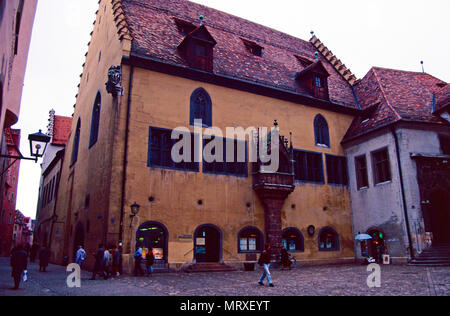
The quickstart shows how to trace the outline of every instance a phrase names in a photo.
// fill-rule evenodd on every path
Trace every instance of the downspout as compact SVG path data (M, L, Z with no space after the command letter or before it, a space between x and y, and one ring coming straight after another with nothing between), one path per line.
M131 97L132 83L134 71L134 68L131 64L130 66L129 85L128 87L127 106L126 124L125 135L124 153L123 164L122 188L121 201L121 208L120 223L119 240L119 244L123 245L123 238L124 216L125 199L126 179L126 173L128 161L128 149L129 137L130 115Z
M394 138L395 143L396 151L397 162L399 170L399 175L401 188L402 200L404 214L406 226L408 241L409 246L408 247L411 259L414 259L414 252L412 248L412 245L411 232L408 214L407 209L407 205L405 196L405 192L403 179L403 175L401 162L400 155L400 148L398 138L396 133L396 129L394 126L391 131Z

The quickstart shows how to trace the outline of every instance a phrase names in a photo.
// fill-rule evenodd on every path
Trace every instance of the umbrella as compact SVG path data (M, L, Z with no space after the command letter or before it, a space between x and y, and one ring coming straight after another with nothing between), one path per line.
M355 239L355 240L359 240L362 241L372 239L372 237L370 235L366 234L360 234L356 236Z

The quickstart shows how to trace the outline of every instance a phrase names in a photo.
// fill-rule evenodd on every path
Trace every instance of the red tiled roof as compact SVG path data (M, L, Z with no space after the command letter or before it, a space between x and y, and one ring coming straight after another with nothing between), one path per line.
M66 145L71 131L72 119L73 118L69 117L59 116L55 115L54 123L53 132L52 144L58 146L64 146Z
M450 84L447 84L441 88L436 94L436 104L435 111L438 112L443 109L450 106Z
M355 92L362 108L365 109L378 104L374 110L360 116L355 119L344 138L344 142L367 133L384 126L400 121L409 121L442 124L447 124L439 117L432 114L434 95L439 92L446 83L428 74L424 73L411 72L377 67L373 67L365 77L360 82L355 85Z
M176 19L180 19L196 25L200 25L200 16L204 15L204 23L208 31L218 43L214 48L214 74L257 83L300 94L308 94L299 87L295 80L296 74L305 68L299 61L295 55L313 59L316 49L313 44L275 30L217 10L184 0L122 0L122 6L125 14L125 18L133 39L132 46L132 52L134 56L148 57L168 63L187 68L188 64L179 53L177 48L186 36L178 30ZM319 58L330 75L328 82L330 101L337 104L353 108L358 108L350 85L321 54ZM251 41L264 48L262 57L255 56L249 52L242 39Z

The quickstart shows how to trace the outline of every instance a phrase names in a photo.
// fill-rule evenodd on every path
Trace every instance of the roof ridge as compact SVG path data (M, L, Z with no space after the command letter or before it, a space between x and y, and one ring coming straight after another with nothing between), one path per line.
M377 81L384 99L385 99L387 105L394 113L397 117L399 121L400 120L403 118L400 115L390 103L384 90L378 75L375 71L374 67L371 68L373 69L371 69Z
M421 75L425 75L436 79L445 83L447 83L447 82L430 74L426 72L414 71L397 69L385 67L376 66L372 66L372 68L380 69L385 70L396 71L405 73L409 73Z
M113 10L114 21L115 21L119 36L120 40L127 39L127 40L131 40L133 39L129 27L123 8L122 0L111 0L111 2Z
M256 36L238 30L234 30L230 28L224 27L217 24L206 21L204 21L205 26L214 28L215 29L227 32L231 34L246 38L247 39L256 41L275 47L292 52L292 53L299 54L299 51L293 49L287 46L282 45L272 42L266 40ZM267 26L249 20L226 12L194 2L186 1L192 4L204 7L208 9L228 15L240 20L247 22L283 35L291 37L293 39L302 41L307 45L308 41L292 35L283 32ZM146 3L139 2L135 0L127 0L134 4L148 8L154 10L163 12L171 15L175 18L183 17L186 21L192 23L196 21L189 16L180 14L181 13L168 9L159 7ZM112 0L115 1L123 1L121 0Z
M350 69L343 64L323 43L317 36L312 33L313 35L309 42L320 52L344 79L352 86L354 85L357 80L356 76L350 71Z

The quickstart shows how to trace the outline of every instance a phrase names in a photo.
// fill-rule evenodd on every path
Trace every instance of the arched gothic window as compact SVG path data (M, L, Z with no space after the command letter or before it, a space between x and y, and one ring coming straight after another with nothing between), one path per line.
M89 147L91 147L96 143L98 139L99 129L100 120L101 104L101 95L99 91L98 93L95 100L93 108L91 124L90 139Z
M212 102L210 97L206 90L202 88L198 88L192 93L190 101L190 124L195 125L195 120L202 120L202 127L212 127Z
M315 140L317 146L324 147L330 147L329 127L328 126L327 122L323 116L319 114L320 115L317 115L314 122Z
M77 160L78 156L79 144L80 140L81 126L81 119L78 119L78 121L75 133L73 145L72 158L71 164L73 165Z

